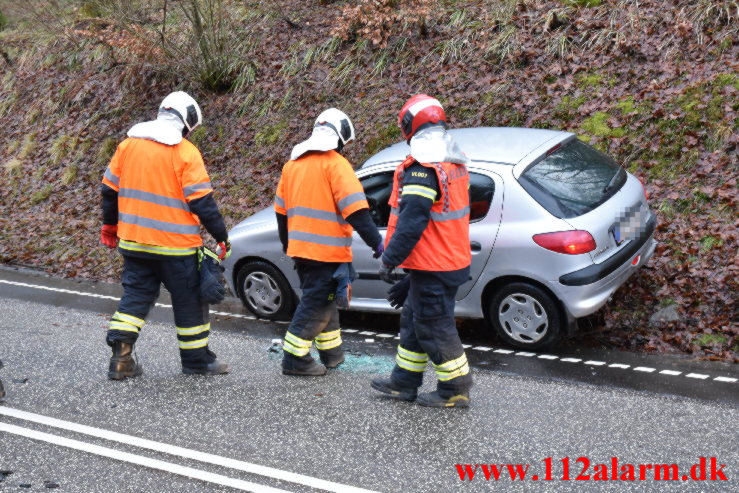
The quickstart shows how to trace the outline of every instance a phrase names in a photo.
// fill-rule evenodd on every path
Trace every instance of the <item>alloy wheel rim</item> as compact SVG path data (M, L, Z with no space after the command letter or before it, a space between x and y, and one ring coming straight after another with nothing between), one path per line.
M517 342L528 344L536 343L546 336L548 329L548 316L540 302L535 298L527 294L519 293L513 293L504 298L499 306L498 315L500 324L507 335Z

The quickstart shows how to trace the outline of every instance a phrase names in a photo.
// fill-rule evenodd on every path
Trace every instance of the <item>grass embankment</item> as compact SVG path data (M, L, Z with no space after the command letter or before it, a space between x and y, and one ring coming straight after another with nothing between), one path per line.
M160 98L172 89L188 89L202 104L206 124L191 137L204 153L226 221L230 226L271 202L276 179L292 145L307 136L316 113L333 104L351 115L357 128L358 141L346 151L355 164L401 138L394 124L395 113L409 95L422 90L440 97L454 126L525 126L571 130L609 154L646 182L652 206L659 214L659 247L651 265L628 283L599 315L594 336L599 343L645 350L678 350L736 362L739 340L736 312L737 273L737 229L736 216L738 65L736 0L662 1L427 1L340 2L334 1L221 2L193 0L151 6L143 2L0 2L0 67L0 176L2 180L0 258L4 263L33 266L61 275L113 279L119 274L120 260L98 245L98 182L115 147L132 124L153 117ZM650 316L668 305L676 305L680 321L650 327Z

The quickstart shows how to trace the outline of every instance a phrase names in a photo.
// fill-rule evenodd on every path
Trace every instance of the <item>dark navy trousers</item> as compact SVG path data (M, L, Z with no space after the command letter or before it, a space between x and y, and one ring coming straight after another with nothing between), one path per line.
M197 254L182 257L164 258L141 258L123 254L124 262L122 278L124 293L116 312L112 317L107 335L107 343L112 346L114 342L119 341L134 344L137 339L147 316L159 296L161 283L165 286L171 296L182 365L191 368L203 368L214 360L216 355L207 348L210 328L208 304L201 301L199 293L199 275Z
M322 357L332 357L342 352L338 308L335 298L338 282L333 276L340 264L327 262L307 262L296 260L295 264L300 281L302 295L286 334L283 345L284 354L283 369L302 369L312 364L313 359L310 355L310 347L315 344Z
M408 297L402 309L400 324L400 340L396 357L396 363L391 376L392 381L398 386L406 388L417 388L421 386L425 369L429 360L434 368L438 379L437 390L442 397L448 398L458 394L467 394L472 385L472 380L466 356L454 321L454 304L458 286L450 286L442 282L438 275L412 270Z

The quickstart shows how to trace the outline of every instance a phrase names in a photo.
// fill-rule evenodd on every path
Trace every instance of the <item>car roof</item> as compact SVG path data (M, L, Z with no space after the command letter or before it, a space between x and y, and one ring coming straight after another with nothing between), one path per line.
M462 150L472 161L515 165L534 150L549 141L554 145L572 136L572 133L562 131L513 127L476 127L470 128L449 129L449 133L457 143ZM410 147L404 142L399 142L379 152L370 158L362 165L361 169L366 169L373 166L401 161L410 153Z

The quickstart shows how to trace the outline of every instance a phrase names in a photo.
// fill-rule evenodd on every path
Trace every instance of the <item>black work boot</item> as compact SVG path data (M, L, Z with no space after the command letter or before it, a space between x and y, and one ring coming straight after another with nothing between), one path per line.
M319 352L319 356L321 361L326 368L330 369L334 369L340 365L345 362L345 356L343 350L332 352Z
M289 353L285 352L283 356L282 365L282 372L284 375L301 376L324 376L327 372L326 367L318 363L309 355L301 357L295 357Z
M217 360L215 360L212 362L207 364L206 367L198 368L194 368L183 366L182 369L182 373L184 374L195 375L193 374L209 376L212 375L225 374L229 373L229 368L227 364Z
M391 379L373 379L371 383L371 387L391 398L400 400L413 401L417 399L417 389L413 388L405 388L397 386Z
M465 394L459 394L446 398L441 396L438 391L433 391L435 392L424 393L418 396L416 402L420 405L428 407L446 408L449 407L468 407L470 402L469 396Z
M133 349L133 344L117 341L112 344L112 354L109 367L108 378L114 380L119 380L136 377L142 374L143 370L132 355Z

